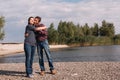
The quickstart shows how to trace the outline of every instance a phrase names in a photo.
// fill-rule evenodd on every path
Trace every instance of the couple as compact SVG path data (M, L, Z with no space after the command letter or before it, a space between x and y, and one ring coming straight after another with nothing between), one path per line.
M51 74L56 74L56 70L54 68L52 59L51 54L49 48L48 39L47 41L47 37L48 33L47 35L47 29L45 25L40 23L41 21L41 17L37 16L35 18L33 17L29 17L28 20L28 25L26 26L25 33L24 47L25 55L25 64L27 77L34 77L33 75L33 71L32 67L34 55L36 50L36 46L37 46L37 50L39 58L39 63L41 70L40 74L43 76L45 73L44 61L43 56L43 49L46 54L49 64Z

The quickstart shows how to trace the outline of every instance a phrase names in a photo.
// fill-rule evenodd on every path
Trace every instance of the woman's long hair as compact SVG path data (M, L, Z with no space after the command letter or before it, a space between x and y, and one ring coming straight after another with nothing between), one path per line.
M28 24L30 24L30 19L33 18L35 18L31 16L31 17L28 18Z

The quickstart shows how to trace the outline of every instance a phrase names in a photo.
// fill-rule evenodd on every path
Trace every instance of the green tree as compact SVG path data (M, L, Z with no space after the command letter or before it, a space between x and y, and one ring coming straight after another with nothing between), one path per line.
M113 37L115 34L114 26L113 23L109 23L104 20L102 21L102 25L100 29L100 35L103 36Z
M54 25L55 24L51 23L49 28L48 29L48 40L50 44L57 44L58 42L58 34L57 30L54 29Z
M120 44L120 34L118 34L113 37L113 41L115 45L118 44Z
M0 19L0 40L3 40L5 34L4 31L3 26L4 28L5 20L3 16L1 16Z
M83 43L87 42L87 36L91 35L91 31L88 25L88 23L84 23L86 24L81 28L83 28L84 38L81 39L83 39Z
M98 36L99 34L99 27L97 23L95 23L93 28L92 29L92 35L94 36Z
M102 26L100 28L100 35L102 36L106 36L107 32L107 24L105 20L102 21Z
M89 25L88 27L88 23L84 23L86 24L83 26L83 31L85 36L91 35L91 31Z
M58 42L60 44L66 44L67 36L66 38L67 33L66 35L67 29L67 24L64 20L64 22L60 21L58 25L58 29L57 27L59 39Z
M85 35L84 34L82 30L82 25L81 27L78 23L75 27L74 36L75 42L79 43L82 42L83 39L81 38Z
M65 35L67 39L66 41L67 43L71 43L74 42L74 33L76 29L74 24L72 23L74 22L67 22L67 27L66 25L67 28L65 33L67 34Z
M107 27L108 31L107 36L109 37L113 37L115 34L114 24L112 23L107 23L107 25L108 29Z

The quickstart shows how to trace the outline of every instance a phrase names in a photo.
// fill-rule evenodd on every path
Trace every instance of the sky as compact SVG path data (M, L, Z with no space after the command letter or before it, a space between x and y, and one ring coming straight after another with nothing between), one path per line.
M0 16L4 16L5 18L5 24L4 28L5 32L5 37L3 41L0 41L1 42L24 42L24 34L25 28L27 24L28 17L33 16L41 16L42 18L42 23L44 23L48 28L51 23L54 23L55 27L56 29L58 25L58 23L61 21L59 20L66 21L71 21L75 24L85 25L83 24L87 23L88 23L88 25L92 26L95 24L93 23L98 23L100 25L103 20L107 20L105 21L114 23L115 29L115 33L118 34L120 33L120 0L0 0Z

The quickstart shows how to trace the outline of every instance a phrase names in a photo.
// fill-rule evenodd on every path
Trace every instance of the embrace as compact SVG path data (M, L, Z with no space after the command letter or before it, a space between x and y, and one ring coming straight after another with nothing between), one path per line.
M24 43L25 59L25 63L26 73L27 77L31 77L30 78L34 77L33 73L33 69L32 68L34 56L36 49L37 47L37 51L39 59L39 63L41 71L40 70L40 75L43 75L41 76L45 75L45 71L44 62L43 55L45 51L46 56L48 60L49 65L51 74L54 74L52 75L56 74L57 71L55 69L53 65L53 63L50 51L48 42L47 38L48 34L47 29L45 25L40 23L41 21L41 17L37 16L35 18L33 17L29 17L28 19L28 23L25 30L25 38ZM44 49L44 52L43 51Z

